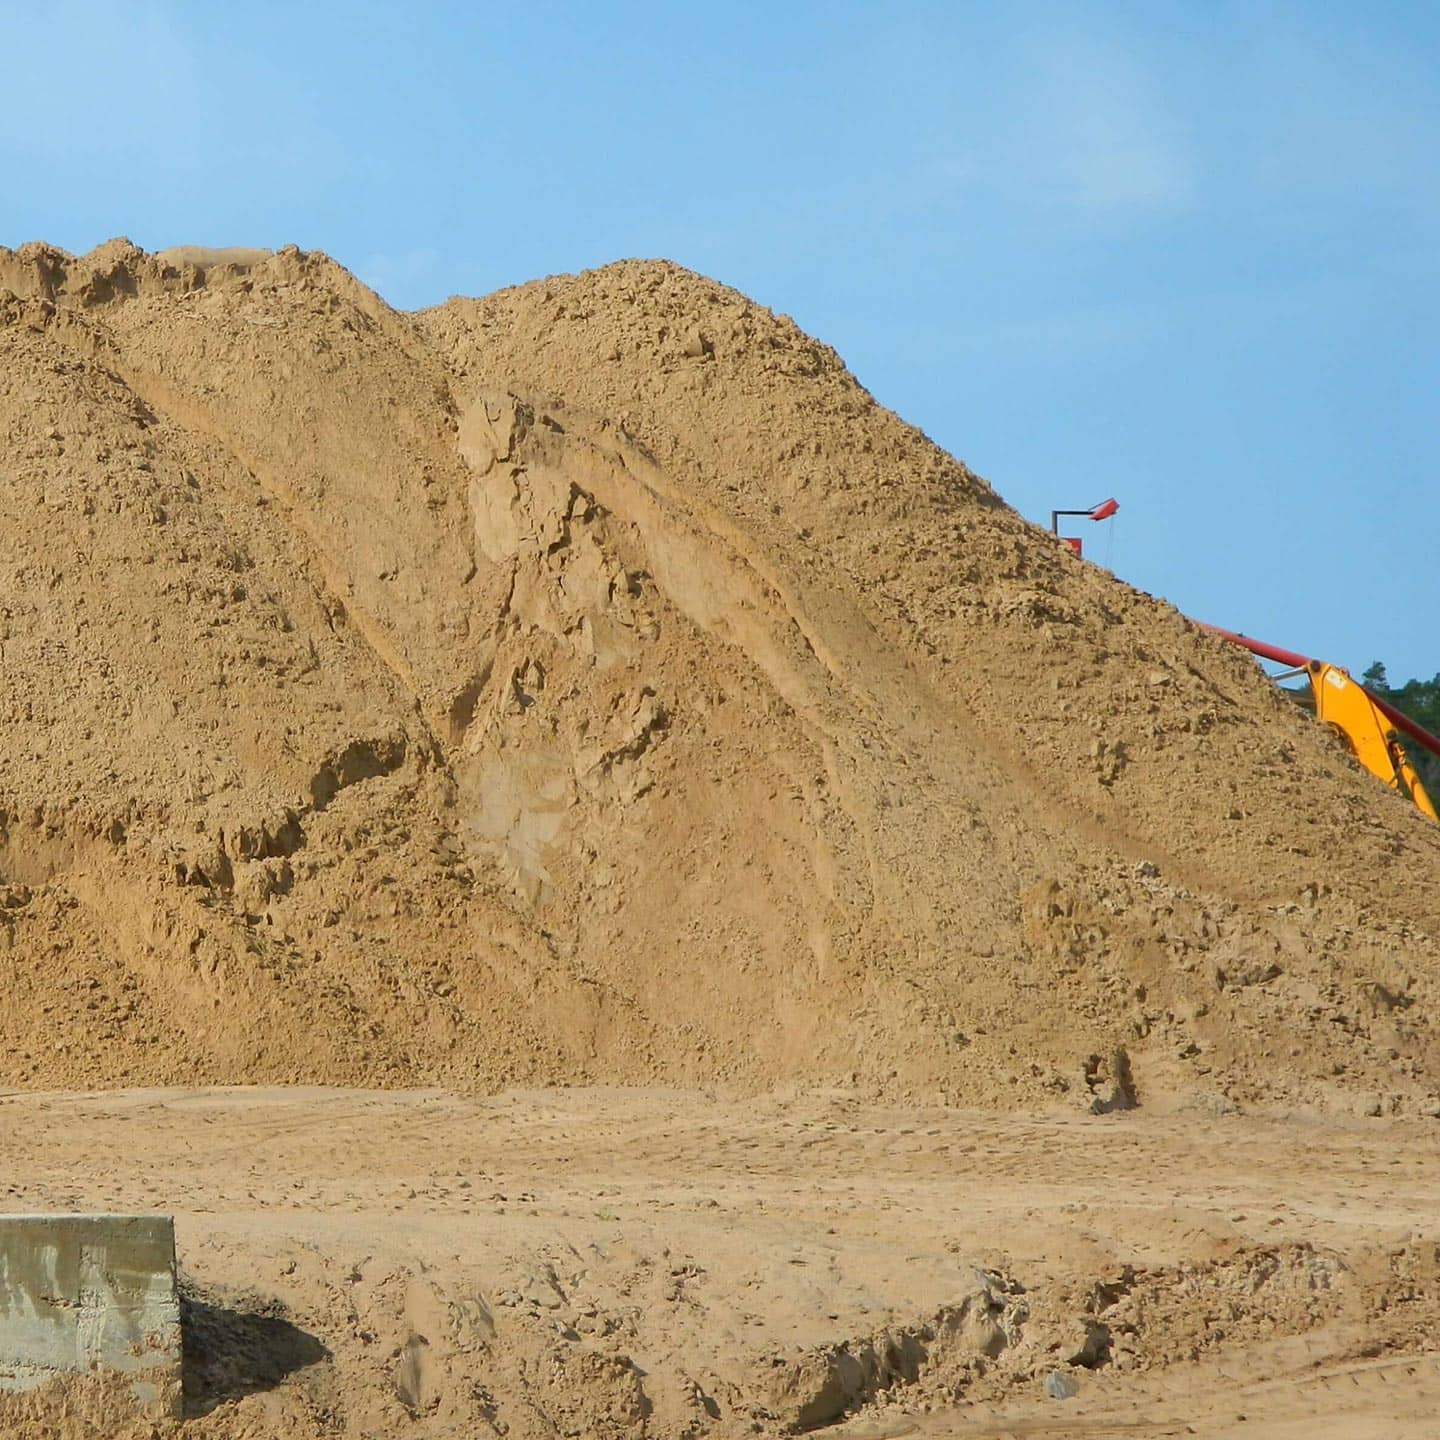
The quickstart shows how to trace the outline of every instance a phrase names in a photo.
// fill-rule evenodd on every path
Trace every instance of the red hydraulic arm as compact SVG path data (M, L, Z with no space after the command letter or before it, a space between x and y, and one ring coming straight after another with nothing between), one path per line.
M1394 708L1383 699L1367 689L1366 692L1377 707L1394 723L1397 728L1433 754L1440 756L1440 739Z

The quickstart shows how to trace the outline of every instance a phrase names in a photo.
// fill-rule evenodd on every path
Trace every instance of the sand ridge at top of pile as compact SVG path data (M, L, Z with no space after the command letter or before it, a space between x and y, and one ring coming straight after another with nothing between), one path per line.
M1293 1103L1428 1110L1440 1089L1435 1026L1440 837L1269 686L1249 659L1069 553L1008 509L985 483L871 399L831 350L737 293L665 262L627 262L404 316L319 253L177 250L151 256L120 240L78 259L38 244L0 254L0 950L15 1003L0 1020L0 1084L287 1081L492 1087L519 1082L841 1083L960 1103Z

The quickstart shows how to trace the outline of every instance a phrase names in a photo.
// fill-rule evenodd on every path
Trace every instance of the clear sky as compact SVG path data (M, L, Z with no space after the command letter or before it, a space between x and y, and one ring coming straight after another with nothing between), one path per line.
M1191 0L720 3L368 3L364 0L0 0L5 79L0 99L0 245L41 237L77 252L120 233L151 249L181 243L322 247L403 308L636 255L667 257L737 286L836 346L868 389L983 474L1027 517L1116 495L1123 509L1109 527L1082 522L1092 556L1190 613L1356 669L1383 657L1393 682L1440 672L1440 434L1440 2Z

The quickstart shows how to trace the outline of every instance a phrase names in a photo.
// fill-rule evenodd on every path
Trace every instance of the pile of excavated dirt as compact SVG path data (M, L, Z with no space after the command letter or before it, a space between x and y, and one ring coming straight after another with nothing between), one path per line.
M517 1083L836 1083L911 1101L1092 1107L1268 1104L1432 1114L1440 1094L1440 831L1364 773L1242 655L1070 553L1008 509L986 484L871 399L832 351L738 294L667 263L631 262L403 316L319 253L182 250L151 255L116 240L79 259L38 244L0 253L0 1046L0 1084L25 1087L269 1081L491 1089Z

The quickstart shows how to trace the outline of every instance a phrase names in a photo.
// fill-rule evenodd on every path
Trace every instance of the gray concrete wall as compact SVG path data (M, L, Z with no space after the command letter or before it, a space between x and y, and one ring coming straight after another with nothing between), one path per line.
M167 1413L178 1411L181 1377L181 1338L172 1217L139 1215L0 1215L0 1391L28 1390L72 1373L112 1372L129 1378L134 1396L144 1409Z

